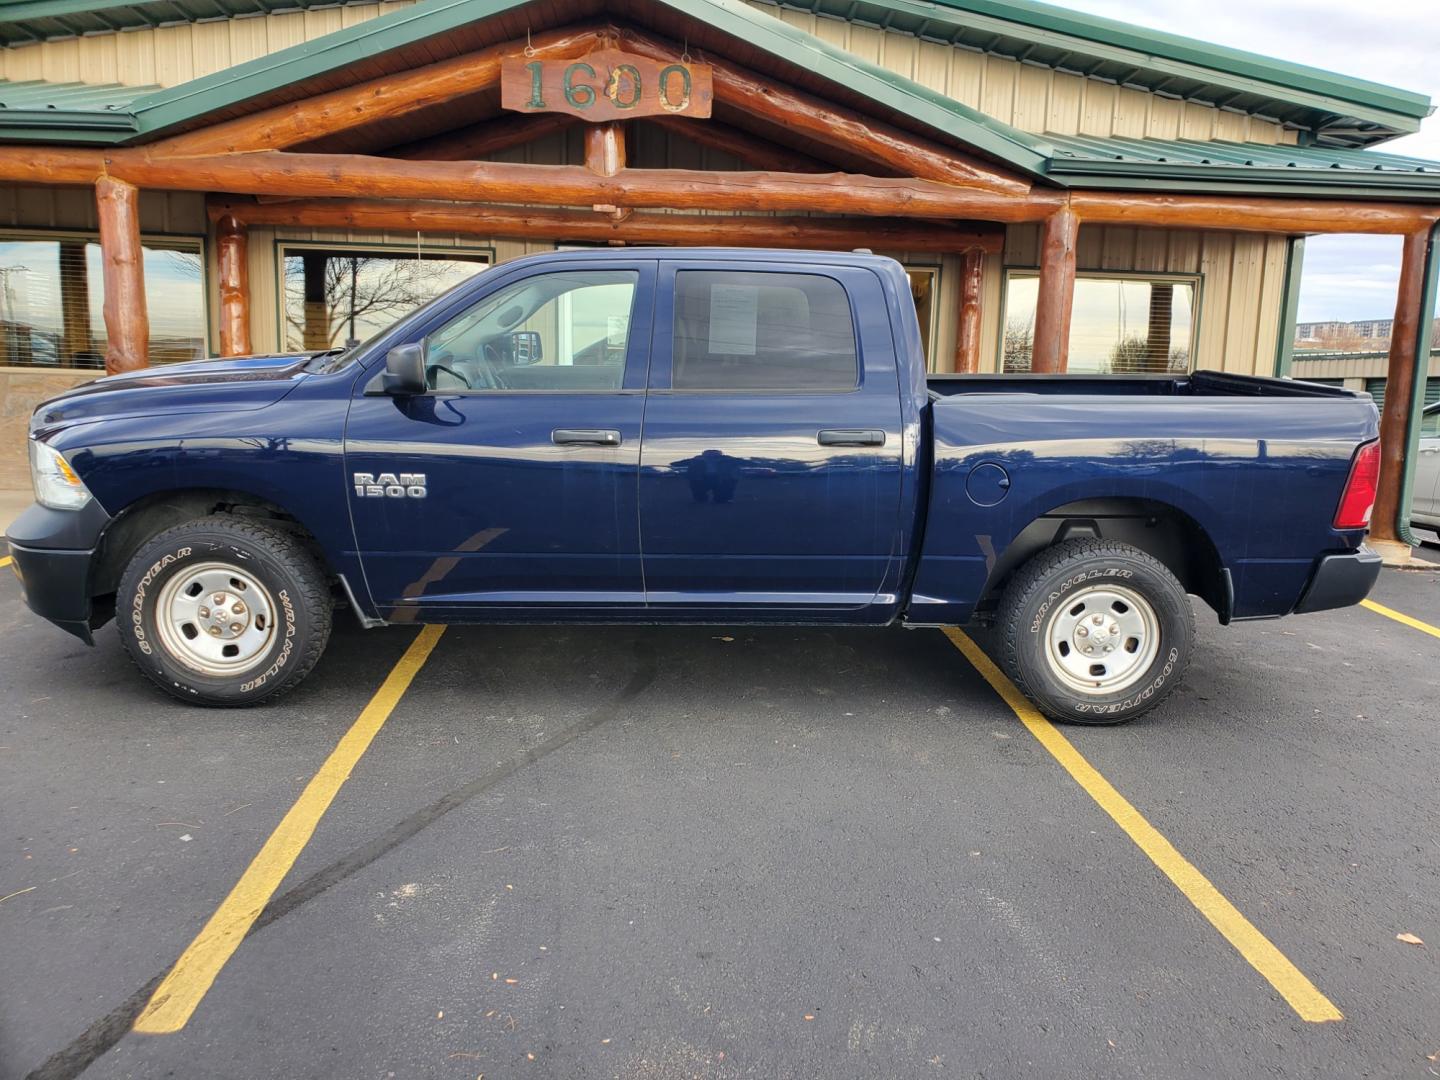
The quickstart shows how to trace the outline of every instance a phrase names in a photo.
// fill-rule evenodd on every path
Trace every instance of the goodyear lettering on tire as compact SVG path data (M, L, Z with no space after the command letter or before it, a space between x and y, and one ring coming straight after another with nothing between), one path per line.
M175 552L165 555L150 566L145 574L139 581L132 601L131 616L132 629L138 646L146 656L154 654L144 630L143 619L143 610L148 588L163 569L181 559L190 557L193 548L186 546L178 548Z

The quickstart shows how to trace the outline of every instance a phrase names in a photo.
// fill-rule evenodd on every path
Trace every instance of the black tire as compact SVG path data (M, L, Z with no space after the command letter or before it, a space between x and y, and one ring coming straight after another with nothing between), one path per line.
M183 701L214 706L246 706L276 697L299 684L319 660L330 635L333 606L325 575L298 538L269 523L234 515L217 514L180 525L159 534L140 548L122 573L117 596L117 626L126 649L140 670L164 691ZM214 674L200 669L183 656L184 642L177 649L166 646L166 634L157 625L157 608L169 582L208 567L232 567L252 583L263 588L263 603L254 603L253 618L262 636L268 619L268 638L258 645L254 660L241 656L242 669Z
M1086 725L1110 725L1126 722L1157 706L1178 685L1192 657L1194 642L1194 611L1183 587L1167 567L1148 554L1126 543L1076 538L1039 552L1015 574L1000 600L997 624L1001 663L1016 686L1050 718ZM1078 689L1061 674L1065 662L1051 644L1062 618L1090 617L1080 605L1097 590L1114 586L1137 596L1148 605L1159 633L1152 658L1147 664L1143 652L1123 677L1128 680L1115 691ZM1104 676L1104 662L1089 669ZM1073 599L1077 607L1060 606Z

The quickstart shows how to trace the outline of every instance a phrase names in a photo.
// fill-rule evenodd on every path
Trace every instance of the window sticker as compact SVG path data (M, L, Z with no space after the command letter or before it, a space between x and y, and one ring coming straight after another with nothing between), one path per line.
M751 285L716 284L711 285L708 351L711 355L751 356L756 355L759 287Z

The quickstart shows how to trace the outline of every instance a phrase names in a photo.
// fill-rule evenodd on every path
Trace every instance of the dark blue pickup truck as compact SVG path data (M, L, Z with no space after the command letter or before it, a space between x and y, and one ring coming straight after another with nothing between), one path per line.
M1375 583L1380 561L1363 546L1378 471L1377 413L1368 396L1304 383L1203 372L1169 377L928 376L907 279L897 262L867 254L616 249L553 253L506 263L473 278L364 344L339 352L186 364L98 380L40 405L30 425L36 503L15 522L7 539L31 608L83 640L114 615L127 650L150 679L180 699L216 705L254 703L297 685L321 656L336 605L349 605L366 627L397 622L562 622L991 625L1008 674L1051 717L1090 723L1121 722L1160 702L1182 676L1193 650L1193 593L1226 623L1355 604Z

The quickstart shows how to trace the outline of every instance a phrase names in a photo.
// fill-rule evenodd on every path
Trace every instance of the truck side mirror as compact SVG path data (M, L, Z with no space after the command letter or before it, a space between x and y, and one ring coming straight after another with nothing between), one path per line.
M415 395L424 393L428 390L424 361L424 347L420 342L393 347L386 353L386 367L381 384L387 393L397 395Z
M540 363L543 358L543 348L540 334L535 331L515 331L510 334L512 364L516 366L527 366Z

